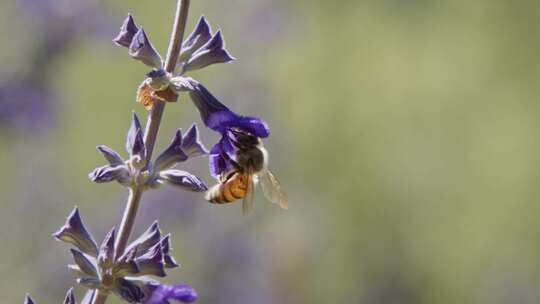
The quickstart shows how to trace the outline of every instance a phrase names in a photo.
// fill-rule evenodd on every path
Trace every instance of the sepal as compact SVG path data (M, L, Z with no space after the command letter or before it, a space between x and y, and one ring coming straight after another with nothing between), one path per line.
M163 62L161 57L152 44L148 38L143 28L139 28L139 30L135 34L129 46L129 55L133 58L142 62L146 65L153 68L158 69L162 68Z
M123 185L127 186L131 183L130 172L127 166L123 165L112 166L110 165L104 165L93 170L89 175L90 180L96 183L105 183L113 181L116 181Z
M201 16L195 28L191 34L186 38L182 45L182 48L179 60L180 62L187 61L192 54L211 39L211 29L209 24L203 15Z
M127 18L124 21L122 25L119 33L116 38L112 39L117 45L122 46L128 48L132 42L134 36L138 31L139 29L135 23L133 18L131 14L128 14Z
M179 187L184 190L195 192L203 192L209 189L201 179L194 175L188 172L174 169L169 170L160 171L157 181L162 184L164 183Z
M102 153L106 160L112 165L121 165L125 164L123 159L117 152L110 148L104 145L99 145L101 146L97 146L97 150Z
M72 212L68 217L65 225L52 235L58 240L63 241L71 244L77 247L81 251L93 257L97 257L97 245L91 234L87 231L81 218L77 207Z
M31 298L29 294L26 294L25 297L24 304L34 304L34 302L32 298Z
M136 262L139 269L137 276L146 275L152 275L160 277L166 276L164 265L163 254L162 249L160 244L158 243L141 256L135 258L135 262Z
M235 60L225 47L225 43L220 30L218 30L211 39L207 42L199 49L191 55L189 59L183 68L183 72L186 72L201 69L212 64L221 63L227 63Z
M178 129L175 134L171 142L167 148L156 158L154 165L154 170L157 172L162 170L173 166L180 162L186 161L188 159L188 155L185 154L182 148L182 143L183 139L181 129Z
M126 142L126 150L129 154L131 163L137 167L143 167L145 162L146 154L146 149L143 138L143 130L139 119L136 113L133 111L132 122L130 128L127 135Z
M70 249L71 252L74 260L79 270L83 273L87 275L93 276L97 276L97 271L95 263L91 260L83 253L75 249Z
M76 304L76 302L73 291L73 288L70 288L66 294L63 304Z
M109 268L113 266L115 258L114 256L115 252L115 230L113 227L108 233L101 244L97 260L100 269Z

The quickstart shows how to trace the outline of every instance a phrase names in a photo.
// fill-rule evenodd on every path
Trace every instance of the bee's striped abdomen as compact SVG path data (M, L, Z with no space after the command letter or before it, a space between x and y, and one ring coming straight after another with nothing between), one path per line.
M244 176L240 172L236 172L228 178L225 182L218 184L209 189L206 195L206 199L211 203L220 204L230 203L243 198L246 196L247 185Z

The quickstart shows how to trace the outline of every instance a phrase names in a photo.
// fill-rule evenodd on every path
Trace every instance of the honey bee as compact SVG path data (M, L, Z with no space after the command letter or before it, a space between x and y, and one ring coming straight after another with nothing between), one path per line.
M221 204L230 203L243 198L242 209L244 215L248 213L253 207L255 184L260 183L262 189L265 197L271 202L277 204L284 209L288 209L288 200L281 190L281 186L276 178L268 169L268 152L263 146L262 142L259 138L240 130L231 130L233 135L231 141L237 150L235 159L229 159L234 167L230 172L223 174L220 178L220 182L208 190L206 194L205 199L214 204Z

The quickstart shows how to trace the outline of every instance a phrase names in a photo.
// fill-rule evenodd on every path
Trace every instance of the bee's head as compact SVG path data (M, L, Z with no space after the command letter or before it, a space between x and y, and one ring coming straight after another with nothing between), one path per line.
M230 131L232 144L233 143L238 149L249 149L254 147L260 144L260 139L257 137L249 133L239 129L231 129Z

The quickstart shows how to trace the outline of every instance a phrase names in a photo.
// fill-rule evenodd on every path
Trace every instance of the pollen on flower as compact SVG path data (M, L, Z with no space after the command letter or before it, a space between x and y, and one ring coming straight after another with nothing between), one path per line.
M176 102L178 98L178 95L168 86L166 89L158 91L154 91L152 95L159 99L159 100L167 102Z
M152 93L154 92L152 88L144 81L139 87L137 91L137 95L136 100L144 106L146 110L151 110L154 102L155 97L154 97Z
M146 110L151 110L155 101L172 102L176 102L178 99L178 95L169 87L165 88L164 90L156 91L148 84L144 81L139 87L137 91L137 95L136 100L144 106Z

